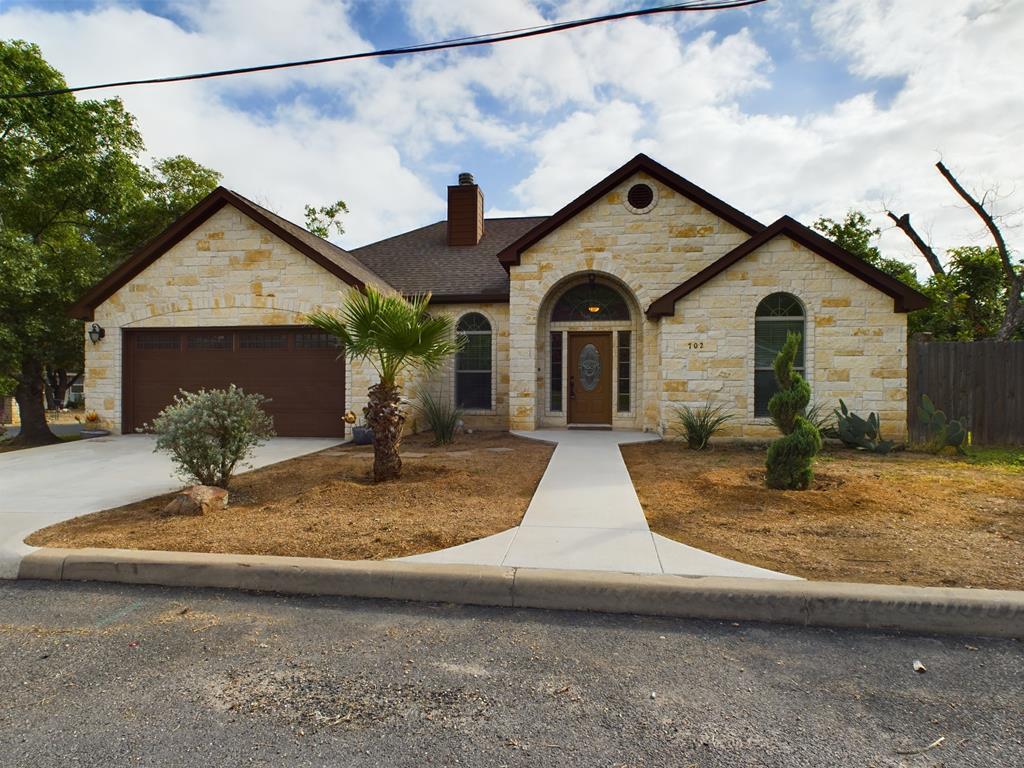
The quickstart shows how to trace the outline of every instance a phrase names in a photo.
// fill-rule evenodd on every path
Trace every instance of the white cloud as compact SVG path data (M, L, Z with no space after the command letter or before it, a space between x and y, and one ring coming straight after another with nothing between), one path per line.
M443 191L425 180L438 170L467 166L473 152L497 153L522 168L510 185L515 212L551 212L641 150L718 195L766 222L785 212L807 221L854 207L869 209L883 225L882 201L911 214L941 247L961 244L981 230L931 166L941 155L963 180L981 188L997 183L1013 193L1001 204L1006 212L1024 207L1024 117L1018 80L1024 64L1024 0L837 0L734 11L745 23L728 36L711 31L709 15L625 21L483 49L298 69L224 80L124 90L119 94L138 119L149 149L155 155L185 153L225 173L225 183L300 221L302 204L345 197L351 209L345 243L358 245L443 216ZM173 7L187 22L184 26L131 7L103 6L88 13L14 8L0 14L2 35L38 41L49 60L76 83L192 71L374 48L352 23L352 4L315 0L293 0L284 13L276 0L225 0L197 3L179 1ZM421 40L522 27L624 7L619 0L579 0L567 3L419 0L390 7ZM869 83L798 114L744 111L745 97L757 91L769 97L804 84L782 81L775 65L788 56L811 66L822 57ZM890 253L914 254L901 234L889 231L881 242ZM876 97L870 77L902 83L885 102ZM497 191L478 175L493 202Z

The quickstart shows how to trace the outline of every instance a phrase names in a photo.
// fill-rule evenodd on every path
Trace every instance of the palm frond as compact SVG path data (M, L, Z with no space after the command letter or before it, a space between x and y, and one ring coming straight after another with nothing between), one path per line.
M406 368L434 370L461 348L461 341L453 337L453 321L446 315L431 315L428 311L430 293L407 298L395 292L384 292L367 285L363 291L352 289L345 295L342 307L336 312L317 311L308 316L308 321L318 328L339 338L345 345L346 353L350 359L366 359L373 365L383 382L394 384L399 374Z

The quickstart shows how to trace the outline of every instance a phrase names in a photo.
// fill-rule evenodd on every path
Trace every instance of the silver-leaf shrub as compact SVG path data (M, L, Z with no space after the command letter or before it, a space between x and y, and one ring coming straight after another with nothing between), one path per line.
M215 389L193 392L180 391L172 404L163 409L147 429L157 434L156 451L164 451L170 454L180 476L191 482L227 488L236 467L246 462L256 447L274 435L272 418L262 408L267 399L261 394L247 394L232 384L225 390Z

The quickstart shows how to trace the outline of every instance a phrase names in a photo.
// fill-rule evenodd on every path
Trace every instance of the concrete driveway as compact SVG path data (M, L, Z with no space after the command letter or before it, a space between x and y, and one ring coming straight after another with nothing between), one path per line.
M146 434L97 438L0 454L0 578L15 578L21 558L33 549L22 542L33 531L60 521L179 489L184 482L173 474L173 465L166 455L153 453L155 438ZM329 438L275 438L257 449L251 464L256 468L324 449L340 442Z

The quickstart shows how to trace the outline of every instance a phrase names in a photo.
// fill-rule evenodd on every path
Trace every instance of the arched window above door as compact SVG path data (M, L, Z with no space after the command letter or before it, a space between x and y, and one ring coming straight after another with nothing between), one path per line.
M630 317L629 307L624 297L615 288L598 282L592 277L588 282L571 287L560 296L553 308L551 318L552 322L592 321L628 321Z

